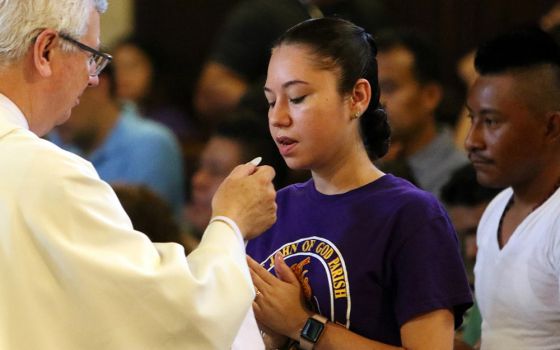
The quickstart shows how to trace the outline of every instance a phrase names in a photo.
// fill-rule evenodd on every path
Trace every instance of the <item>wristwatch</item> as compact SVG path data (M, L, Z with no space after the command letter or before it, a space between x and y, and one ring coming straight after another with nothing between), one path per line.
M327 318L318 314L314 314L307 320L301 331L299 341L299 348L302 350L312 350L319 339L325 328L326 324L329 320Z

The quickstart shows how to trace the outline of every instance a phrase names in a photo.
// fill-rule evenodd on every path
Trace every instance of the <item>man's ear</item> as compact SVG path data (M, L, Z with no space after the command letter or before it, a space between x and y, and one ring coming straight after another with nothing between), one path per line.
M351 107L352 115L357 115L355 114L361 115L368 107L369 103L371 99L371 86L369 82L365 79L359 79L356 83L353 89L351 99Z
M443 90L441 85L437 83L433 82L431 83L426 83L422 88L422 97L424 104L425 108L432 111L436 110L441 102L443 97Z
M49 77L52 73L52 62L53 50L55 46L58 35L55 30L49 29L45 29L38 35L32 47L33 57L33 63L35 68L39 74L43 77Z
M546 120L546 137L556 143L560 142L560 111L550 111L552 112L547 112L545 116Z

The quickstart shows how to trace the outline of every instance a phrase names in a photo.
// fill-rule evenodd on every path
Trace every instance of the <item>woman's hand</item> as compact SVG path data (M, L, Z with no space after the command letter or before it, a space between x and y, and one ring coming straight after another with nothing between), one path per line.
M248 256L248 262L254 284L257 290L257 295L253 304L255 316L261 327L266 332L268 328L277 334L271 333L279 341L278 333L298 341L300 332L307 319L313 313L305 308L301 285L292 270L286 265L281 254L276 254L274 262L277 278ZM453 333L454 319L451 310L445 309L437 309L408 320L401 328L401 337L404 348L418 350L451 350L453 346ZM350 331L342 326L329 322L315 347L319 350L349 349L356 350L395 350L403 348L381 343L364 337Z
M278 278L270 273L253 259L248 256L248 264L250 269L253 282L257 291L257 295L253 303L253 308L257 321L274 332L295 339L299 339L299 335L302 328L308 318L312 313L305 308L301 286L296 276L290 268L285 262L281 254L277 253L274 261L276 274Z

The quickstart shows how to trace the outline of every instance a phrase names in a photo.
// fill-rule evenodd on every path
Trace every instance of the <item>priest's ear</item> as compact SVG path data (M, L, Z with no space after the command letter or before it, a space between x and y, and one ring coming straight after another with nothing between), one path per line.
M56 31L49 29L43 29L36 38L31 48L33 56L33 64L37 72L44 77L48 77L52 75L52 61L54 54L54 50L57 44L60 39Z

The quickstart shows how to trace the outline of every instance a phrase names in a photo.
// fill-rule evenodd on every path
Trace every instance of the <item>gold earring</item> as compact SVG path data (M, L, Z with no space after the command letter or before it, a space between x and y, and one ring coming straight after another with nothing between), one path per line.
M356 112L353 116L352 119L358 119L360 116L360 112Z

